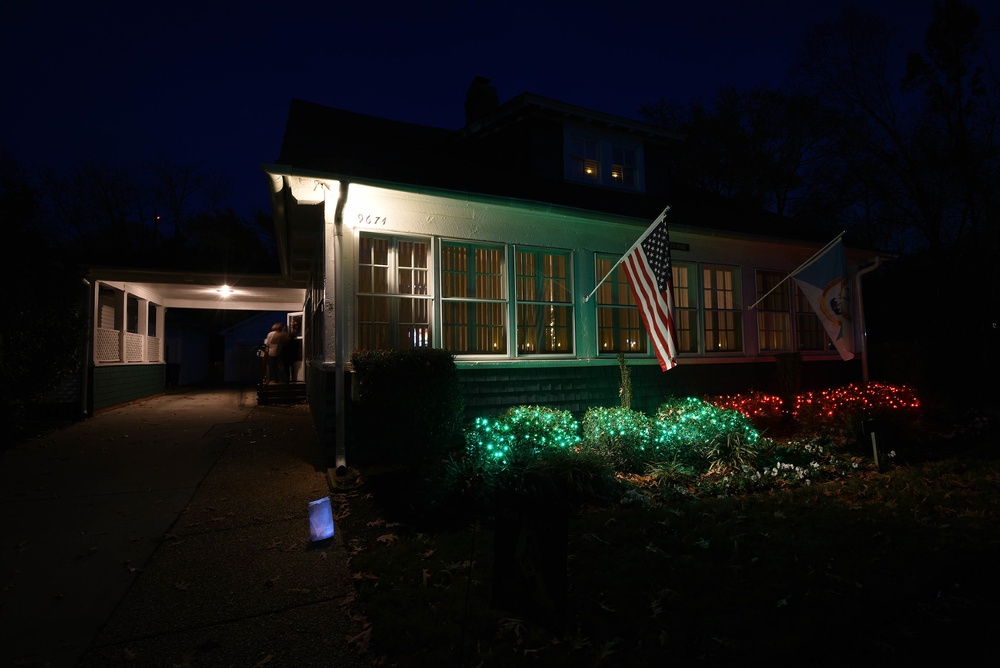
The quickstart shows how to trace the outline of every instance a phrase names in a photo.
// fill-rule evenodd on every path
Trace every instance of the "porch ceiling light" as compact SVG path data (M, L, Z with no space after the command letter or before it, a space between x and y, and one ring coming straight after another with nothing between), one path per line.
M227 298L235 292L229 285L223 285L215 290L220 294L223 299Z

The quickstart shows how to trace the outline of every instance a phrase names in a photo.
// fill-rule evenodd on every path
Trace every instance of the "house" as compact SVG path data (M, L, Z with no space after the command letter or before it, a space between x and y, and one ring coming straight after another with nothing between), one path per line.
M788 275L825 245L833 234L804 227L767 213L742 211L723 201L673 190L669 177L671 154L679 138L654 126L524 93L500 105L494 86L480 77L468 88L465 128L440 129L368 116L298 100L292 101L278 161L264 166L271 191L279 250L287 279L304 286L306 384L317 425L343 465L351 380L350 353L356 349L438 347L454 353L469 415L488 415L518 404L544 405L581 413L590 407L618 405L619 353L624 353L631 370L634 408L650 411L665 397L779 389L779 359L791 353L801 355L800 381L803 388L863 380L863 324L853 318L857 357L845 363ZM664 373L652 351L619 261L656 217L668 206L679 356L678 366ZM876 265L874 253L847 247L850 275L857 278Z

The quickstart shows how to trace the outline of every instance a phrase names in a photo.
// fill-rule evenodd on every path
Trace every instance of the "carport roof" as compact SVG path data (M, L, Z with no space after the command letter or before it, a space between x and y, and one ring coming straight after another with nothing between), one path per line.
M305 284L279 275L229 275L214 273L173 272L115 268L90 268L86 277L91 282L98 281L119 288L168 308L299 311L303 308L305 295ZM229 294L223 294L224 285L230 289Z

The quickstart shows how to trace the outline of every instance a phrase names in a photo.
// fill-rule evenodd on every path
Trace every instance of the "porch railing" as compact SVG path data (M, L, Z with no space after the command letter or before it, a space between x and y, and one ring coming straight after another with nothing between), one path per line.
M159 337L149 336L128 332L124 333L124 357L122 353L122 332L116 329L102 328L96 328L94 340L94 363L118 363L125 362L130 363L157 362L161 361Z

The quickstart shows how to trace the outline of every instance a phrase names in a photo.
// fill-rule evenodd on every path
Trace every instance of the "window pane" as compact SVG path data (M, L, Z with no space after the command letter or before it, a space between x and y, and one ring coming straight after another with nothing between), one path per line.
M443 298L454 297L465 297L467 293L467 282L466 278L467 264L467 255L465 246L457 246L443 245L442 250L442 294Z
M389 347L389 299L384 297L367 296L358 296L358 339L357 346L362 349L383 349Z
M567 306L522 305L518 306L517 313L518 323L517 332L519 353L524 354L557 353L573 353L572 308Z
M502 252L498 249L476 248L475 259L476 266L474 276L476 289L475 294L477 298L486 299L501 299L503 295Z
M828 336L819 318L815 313L800 289L796 288L795 293L796 315L796 330L798 341L798 350L805 351L827 351L833 348Z
M430 345L429 299L400 297L400 295L429 295L429 245L428 241L400 239L391 237L361 236L358 241L357 347L368 349L410 348Z
M443 347L458 354L506 354L506 341L503 314L504 309L502 304L467 302L452 302L442 304L442 325Z
M675 332L677 336L678 352L698 352L699 341L697 323L697 312L690 310L680 310L678 309L675 314Z
M740 314L729 311L706 311L705 317L706 321L706 352L727 352L738 351L742 349L741 322Z
M507 354L506 327L506 305L503 301L505 293L504 260L504 248L449 242L442 245L442 346L457 354Z
M678 352L687 352L691 353L699 351L700 340L698 322L698 312L697 287L693 281L697 275L695 266L682 263L672 263L672 270L675 305L675 332L677 336Z
M624 270L619 265L609 276L608 274L617 258L598 257L596 264L598 280L607 277L597 291L597 316L598 352L606 354L622 352L643 353L647 351L644 327Z
M518 305L515 313L517 325L517 350L519 354L570 354L574 351L573 319L572 296L569 271L570 253L519 249L515 255L515 280Z
M787 351L791 349L790 285L785 281L786 273L780 272L757 270L756 275L756 288L760 301L756 308L758 336L758 346L761 351Z
M637 308L619 308L605 307L598 309L598 327L599 349L601 353L633 352L638 353L646 352L646 339L642 322Z
M702 292L704 302L705 352L734 352L742 350L742 312L738 268L722 266L704 266L702 272L703 281Z
M790 329L791 315L787 313L758 312L758 341L761 351L782 351L789 350Z

